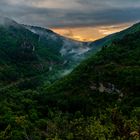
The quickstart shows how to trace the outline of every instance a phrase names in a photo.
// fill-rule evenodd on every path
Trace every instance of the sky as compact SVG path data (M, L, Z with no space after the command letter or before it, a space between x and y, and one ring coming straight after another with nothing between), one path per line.
M20 23L39 26L49 28L58 33L67 37L82 41L90 41L98 39L110 34L120 31L128 27L137 22L139 22L140 18L140 0L0 0L0 15L2 15L13 19Z

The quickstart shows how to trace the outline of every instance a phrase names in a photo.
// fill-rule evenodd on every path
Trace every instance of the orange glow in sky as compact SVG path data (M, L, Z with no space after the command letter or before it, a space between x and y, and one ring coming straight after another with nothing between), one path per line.
M107 26L91 27L83 27L67 28L54 28L52 29L53 31L66 37L81 41L93 41L106 36L116 32L118 32L127 28L133 24L127 23L127 24L115 25L109 26L105 25Z

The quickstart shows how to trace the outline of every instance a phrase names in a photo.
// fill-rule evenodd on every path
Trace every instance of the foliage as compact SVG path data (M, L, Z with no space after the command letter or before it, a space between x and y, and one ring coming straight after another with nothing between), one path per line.
M57 81L53 84L46 78L43 77L49 74L48 78L55 73L49 71L50 63L54 63L56 69L61 69L62 58L51 47L45 48L45 41L37 43L38 36L21 27L17 28L11 27L5 28L1 26L0 31L4 34L0 36L0 139L3 140L107 140L138 140L140 137L140 97L139 93L140 81L140 62L139 58L140 52L140 31L125 36L121 39L114 40L109 46L104 46L102 50L95 55L81 63L71 74ZM37 47L34 53L32 46ZM47 86L43 86L44 81Z

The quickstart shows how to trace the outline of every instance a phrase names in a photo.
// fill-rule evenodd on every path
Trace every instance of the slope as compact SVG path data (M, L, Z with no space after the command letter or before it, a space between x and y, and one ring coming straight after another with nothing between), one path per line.
M94 128L97 124L91 126L94 131L98 132L92 136L86 135L86 130L90 128L83 129L89 124L87 124L90 119L86 120L86 125L85 123L83 127L81 122L78 123L79 127L84 130L81 134L77 135L81 138L78 139L84 139L84 137L91 139L96 139L97 137L100 139L124 139L139 139L139 120L140 98L140 93L139 95L140 87L140 61L139 57L140 53L140 31L126 35L121 39L112 42L109 46L103 47L101 51L94 55L90 58L82 63L69 75L63 78L52 85L43 90L43 94L41 99L43 106L49 106L49 108L54 108L63 112L68 112L74 114L78 112L86 117L91 115L94 119L94 122L100 122L99 128L95 130ZM106 134L105 129L113 134ZM100 131L101 127L105 127L101 133ZM106 127L112 127L112 132ZM77 139L78 138L74 131L73 133ZM80 130L75 129L80 133ZM100 134L96 137L97 133ZM135 132L135 136L133 135Z
M110 35L103 38L90 43L89 46L91 46L95 52L100 50L102 47L103 46L109 45L113 40L121 39L122 38L126 35L128 34L132 34L140 30L140 23L137 23L132 26L124 30Z
M59 35L55 33L50 30L38 27L28 26L22 25L8 18L2 17L0 17L0 78L1 84L7 84L7 82L11 82L13 83L22 79L29 79L31 78L40 76L40 78L38 79L45 81L47 84L54 81L60 77L66 74L73 69L73 67L79 63L83 58L82 54L89 50L87 46L83 45L83 43L72 40L70 40Z
M72 73L61 80L57 82L49 88L47 89L46 93L48 93L48 96L52 96L57 97L55 101L54 99L51 104L55 104L60 105L59 99L60 100L65 98L65 102L70 100L74 97L78 99L74 101L76 102L81 98L83 98L80 100L89 100L91 98L90 97L94 96L94 92L99 92L103 93L105 92L109 93L110 97L114 93L118 94L118 99L120 95L121 96L126 97L132 96L136 96L137 98L139 92L140 78L140 61L139 57L140 53L140 33L139 31L133 34L127 35L122 39L115 41L113 41L111 45L105 47L98 53L92 57L85 61L75 69ZM83 101L77 109L74 104L72 110L82 109L84 113L86 108L87 109L89 108L85 106L88 104L89 105L88 101L83 104L84 101ZM72 106L68 106L68 107L72 107Z
M107 46L104 46L102 50L95 55L81 63L71 74L54 83L54 84L48 87L42 87L42 83L37 89L29 87L27 89L21 88L22 85L18 83L16 86L10 86L0 90L0 139L4 139L23 140L27 139L44 140L48 139L63 140L106 140L119 140L117 139L128 140L139 139L140 133L139 129L140 107L140 97L139 93L140 81L140 61L139 57L140 53L140 31L126 35L121 39L116 40ZM33 80L30 84L36 86L37 81ZM28 80L23 84L28 83Z

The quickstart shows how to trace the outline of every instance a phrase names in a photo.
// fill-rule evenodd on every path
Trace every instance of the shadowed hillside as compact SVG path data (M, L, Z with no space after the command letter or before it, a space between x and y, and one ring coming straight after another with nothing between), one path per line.
M0 139L3 140L139 140L140 136L140 96L139 92L140 82L140 29L138 28L132 32L129 30L139 26L139 24L118 34L125 33L125 35L113 38L109 43L105 43L101 48L97 49L100 52L95 53L93 52L92 56L85 60L68 75L54 82L57 78L58 70L63 77L64 75L63 70L70 70L71 66L76 65L87 55L87 48L78 48L74 45L69 49L66 47L70 47L70 42L76 44L71 40L65 39L49 30L36 27L24 26L8 19L6 19L6 24L2 22L0 28ZM65 71L67 75L70 72Z

